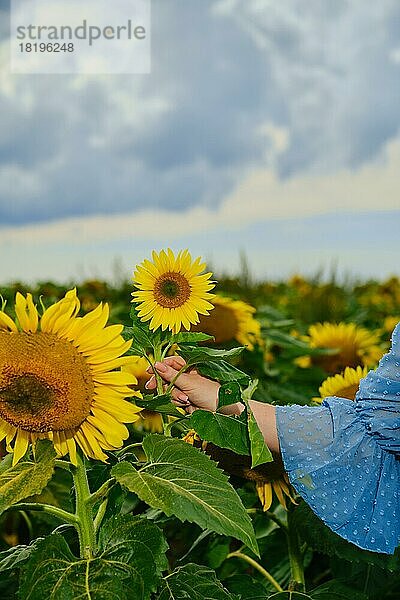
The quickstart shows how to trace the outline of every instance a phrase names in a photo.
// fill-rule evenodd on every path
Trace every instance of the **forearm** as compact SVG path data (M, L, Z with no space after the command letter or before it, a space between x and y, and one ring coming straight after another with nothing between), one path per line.
M253 400L250 400L250 407L256 420L260 430L263 435L265 441L270 450L275 453L280 453L280 449L277 431L275 406ZM239 415L244 410L244 406L241 402L221 408L219 412L226 415Z
M249 404L261 432L267 445L272 452L280 454L280 448L277 430L276 419L276 411L275 406L253 400L250 400Z

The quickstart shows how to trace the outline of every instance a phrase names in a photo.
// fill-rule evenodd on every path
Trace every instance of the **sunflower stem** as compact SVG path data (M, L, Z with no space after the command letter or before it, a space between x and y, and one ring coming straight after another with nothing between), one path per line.
M188 365L186 364L181 367L181 368L174 377L171 381L166 391L166 393L169 393L172 389L173 388L175 383L179 376L183 373L188 369Z
M115 484L116 483L115 479L111 478L101 485L101 487L97 490L91 494L88 500L93 506L97 501L102 500L107 497L112 488Z
M61 468L65 470L70 471L71 462L70 464L70 462L58 459L56 459L55 462L55 466L59 468Z
M163 382L162 378L154 367L153 368L154 374L156 378L157 386L157 395L163 395L164 393L163 386ZM155 345L154 350L154 363L161 362L162 358L162 347L159 345Z
M161 359L164 360L169 350L172 346L172 344L170 343L168 343L163 350L161 354Z
M108 503L108 497L106 497L100 505L94 520L94 528L95 532L97 532L101 524L106 512Z
M77 527L78 519L75 515L55 506L42 503L18 503L8 508L8 510L29 511L40 511L55 517L61 520L66 523L72 524Z
M293 510L290 505L287 512L288 524L286 533L287 537L288 549L291 572L291 580L289 583L289 590L303 592L305 591L305 581L303 557L300 546L300 542L298 534L293 522Z
M281 519L273 512L268 510L269 511L264 511L264 514L267 516L274 522L284 531L287 533L288 529L288 528L285 522Z
M92 511L91 495L88 482L86 469L81 456L77 453L77 465L71 468L75 486L76 502L76 506L75 515L77 519L77 529L79 538L81 558L91 559L95 553L96 543L96 537Z
M284 590L272 575L263 567L253 559L245 554L239 551L235 551L228 554L226 558L235 558L233 557L239 558L243 560L253 567L269 581L278 592L283 592Z

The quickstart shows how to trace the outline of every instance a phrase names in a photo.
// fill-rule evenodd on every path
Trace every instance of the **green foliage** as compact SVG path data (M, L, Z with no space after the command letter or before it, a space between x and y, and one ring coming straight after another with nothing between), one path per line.
M145 520L126 515L109 521L100 532L98 554L90 559L77 559L71 552L63 537L57 534L52 535L40 542L32 553L28 562L22 569L21 584L19 596L25 600L43 600L43 598L53 598L63 600L74 600L78 598L94 600L105 600L117 598L121 600L148 600L152 591L158 586L162 570L166 568L165 553L167 547L161 531L157 526Z
M172 402L170 394L163 394L156 396L150 395L146 395L142 398L135 398L135 404L148 410L156 411L162 414L178 417L176 418L182 418L182 413L179 412L176 407Z
M23 459L18 464L13 467L11 463L11 456L7 456L2 462L0 466L0 514L9 508L14 504L33 495L41 492L53 475L56 455L52 443L46 440L36 443L35 457L32 459Z
M239 600L238 596L230 594L216 578L215 572L208 568L190 563L182 567L179 567L164 579L163 586L161 593L157 600L197 600Z
M368 600L368 597L364 593L346 585L336 580L330 580L330 581L316 588L310 593L312 600Z
M202 410L197 410L191 416L189 421L190 425L198 434L204 440L210 442L222 448L226 448L240 455L250 455L250 448L246 424L241 420L234 417Z
M18 573L20 568L28 561L33 550L38 546L39 539L29 546L23 545L13 547L6 551L0 553L0 597L4 600L10 600L14 598L18 588Z
M223 360L217 361L210 361L202 363L198 363L196 366L197 371L202 375L220 382L221 383L229 383L236 382L241 385L244 386L248 385L250 380L249 376L233 365ZM183 351L179 352L183 355Z
M242 385L247 385L249 381L249 376L239 369L224 359L237 359L242 354L244 347L233 348L227 350L186 345L180 348L179 353L187 363L188 367L196 366L198 372L205 376L223 383L229 383L236 382Z
M172 335L170 339L170 343L184 344L201 343L207 341L214 340L213 336L199 332L180 332L180 333Z
M218 394L218 402L217 411L226 406L239 402L241 402L242 398L240 385L235 381L229 383L225 383L220 386Z
M250 384L250 385L242 394L242 398L246 406L247 412L247 418L248 432L250 443L250 452L252 460L252 468L256 467L262 464L273 461L272 455L264 440L264 438L259 428L250 406L249 401L252 397L258 385L258 381L256 380Z
M128 462L123 462L113 467L112 474L122 486L135 493L144 501L154 508L160 509L169 516L174 515L183 521L194 522L203 527L225 535L229 535L241 540L258 555L258 548L251 522L238 496L228 481L227 477L210 458L183 441L158 435L148 435L142 443L148 462L138 470Z
M229 590L231 592L235 594L242 600L266 600L267 596L266 587L249 575L244 573L235 575L231 576L228 579L224 580L224 584Z
M177 436L189 426L217 447L215 456L229 456L219 463L232 475L230 485L226 476L204 453L176 439L149 435L131 425L127 451L109 451L109 465L86 461L91 492L96 492L112 474L122 485L112 480L108 492L91 504L87 496L83 511L89 523L96 518L96 534L92 559L77 558L82 547L71 515L70 525L59 525L63 511L75 512L77 502L71 471L56 468L51 442L39 442L34 459L25 458L13 469L10 454L0 464L0 600L25 600L113 599L184 600L268 600L397 600L400 596L400 551L394 557L361 550L330 531L303 502L290 513L290 520L275 498L268 513L262 512L254 484L255 478L277 473L280 464L266 462L271 459L248 403L249 398L271 403L308 405L327 375L318 359L335 351L312 347L303 339L310 325L320 321L357 323L377 332L383 345L391 335L385 318L399 316L400 281L396 276L384 282L349 282L339 285L334 276L327 280L320 274L307 278L295 277L288 281L254 282L246 264L242 277L219 277L219 289L232 297L252 303L256 307L263 340L251 351L236 347L240 342L232 340L217 349L212 336L195 332L150 331L149 324L140 320L133 304L129 317L126 309L132 283L123 281L118 287L94 281L81 284L79 291L89 307L102 300L110 303L112 323L125 323L124 338L133 341L129 353L160 361L175 343L185 360L201 374L221 383L217 414L198 410L188 417L179 412L168 394L148 395L134 403L161 414L167 431ZM66 288L45 281L32 289L17 283L1 289L9 314L16 291L32 292L36 302L43 292L46 306L62 297ZM285 590L281 593L256 569L240 558L226 559L231 552L240 548L238 538L249 547L243 552L259 562ZM285 527L298 536L297 567L305 570L305 592L293 578L293 549L288 549ZM10 511L11 506L21 501L47 503L51 511ZM237 402L245 403L246 409L239 418L222 415L221 409ZM309 368L300 368L295 358L308 355L313 361ZM238 496L252 515L257 542L249 518ZM166 564L166 536L170 547ZM253 480L243 484L243 475ZM258 378L258 388L250 384ZM261 559L254 555L259 547ZM61 509L55 518L54 507Z

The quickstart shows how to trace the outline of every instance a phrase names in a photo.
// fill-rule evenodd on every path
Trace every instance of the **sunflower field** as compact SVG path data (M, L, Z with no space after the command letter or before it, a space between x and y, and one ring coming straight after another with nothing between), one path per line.
M133 279L115 285L94 279L76 286L42 282L30 287L19 282L0 287L0 592L1 600L189 600L379 600L400 598L400 553L386 554L364 550L336 535L312 511L291 486L280 459L266 445L251 408L251 399L271 405L320 405L325 397L336 396L354 400L360 382L389 348L391 333L400 319L400 279L358 282L296 275L285 281L254 281L246 268L236 278L211 273L200 258L193 259L188 251L161 250L133 268ZM162 379L157 366L165 360L175 365L179 374L195 372L219 384L214 410L190 410L190 399ZM224 410L235 405L242 406L237 415Z

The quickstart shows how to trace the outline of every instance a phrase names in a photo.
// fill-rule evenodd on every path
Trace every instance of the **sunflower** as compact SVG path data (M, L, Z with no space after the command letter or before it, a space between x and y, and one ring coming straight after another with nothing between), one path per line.
M137 380L137 385L140 395L140 397L145 390L145 385L151 376L147 371L149 364L145 357L136 356L132 356L132 363L121 368L123 371L133 374ZM154 433L163 433L163 422L161 414L144 408L140 414L141 420L139 420L135 423L135 427Z
M286 497L294 504L297 504L294 498L294 494L291 488L287 474L283 474L281 478L270 481L266 480L261 480L256 482L256 490L260 501L263 507L263 511L268 511L271 507L274 491L279 502L285 510L287 510Z
M194 445L196 441L197 442L201 442L201 439L197 433L194 429L190 429L182 438L182 440L191 445Z
M261 339L259 322L254 318L255 308L244 302L216 295L213 300L214 309L210 315L200 317L200 323L192 327L192 331L199 331L214 336L216 345L235 340L253 351L255 342L260 343Z
M320 403L325 397L336 396L353 400L358 390L361 379L365 378L368 372L368 367L357 366L356 369L348 367L342 372L326 379L319 388L320 396L313 398L314 401Z
M213 306L210 302L214 296L208 292L215 287L215 283L210 280L212 273L203 273L205 266L200 257L193 261L188 250L181 251L175 256L171 249L157 253L153 251L152 255L153 261L145 260L136 269L133 276L134 285L138 289L132 293L133 302L137 303L138 314L142 321L150 321L149 327L154 331L160 327L164 330L169 329L176 333L183 327L188 331L193 324L199 323L199 314L207 315Z
M384 319L384 321L383 328L385 333L392 334L394 329L396 326L400 321L400 316L389 316Z
M147 371L149 364L148 360L143 356L131 356L132 361L128 364L122 367L122 371L134 375L136 381L135 385L141 393L145 393L145 385L151 376ZM152 359L152 357L149 358Z
M369 366L375 365L383 355L383 348L379 344L380 341L378 335L369 331L368 330L353 323L343 323L335 324L326 322L312 325L309 329L309 335L306 339L312 348L319 348L336 349L336 354L312 357L312 363L320 366L329 373L337 373L347 367L357 367L358 365Z
M121 447L129 432L124 424L137 421L140 409L125 400L129 396L137 395L129 386L138 382L133 375L121 372L120 367L131 362L131 357L121 357L129 349L131 342L125 342L121 335L123 325L106 326L109 315L108 304L101 304L83 317L78 317L80 303L74 289L67 292L64 298L47 308L40 318L30 294L16 294L15 306L16 320L11 319L5 312L0 311L0 441L6 439L8 452L13 452L13 464L17 463L26 453L29 445L39 439L51 439L59 457L69 454L72 463L77 464L77 444L87 457L107 461L107 456L102 450L113 450Z

